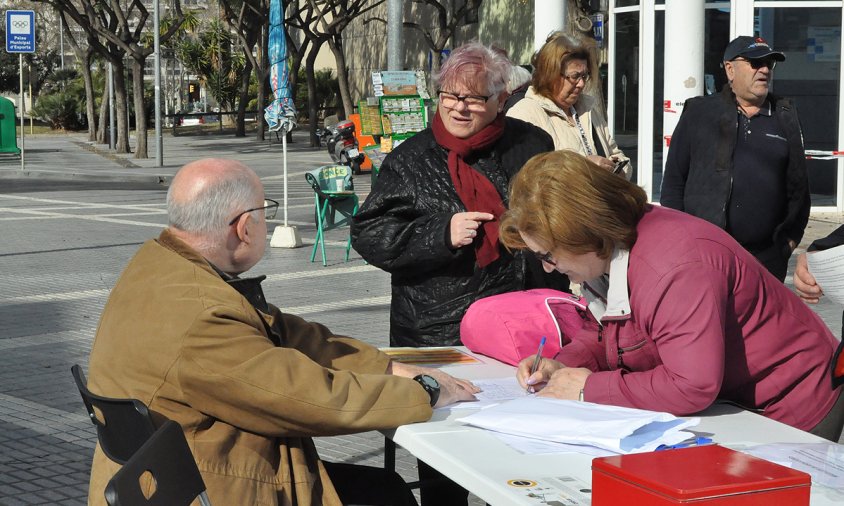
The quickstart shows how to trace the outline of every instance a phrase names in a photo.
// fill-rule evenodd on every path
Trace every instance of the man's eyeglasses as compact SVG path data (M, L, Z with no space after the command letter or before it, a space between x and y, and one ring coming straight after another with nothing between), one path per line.
M484 109L487 102L493 95L486 96L480 95L471 95L461 96L448 92L439 90L437 93L439 97L440 104L448 108L455 108L459 102L463 102L468 109L473 110L480 110Z
M771 70L775 69L777 61L773 59L750 59L738 58L732 61L747 62L755 71L763 67L767 67Z
M576 86L581 79L584 84L588 83L592 75L588 72L583 72L581 73L563 74L563 77L567 80L572 84Z
M541 253L534 251L530 250L533 255L541 262L546 263L552 266L556 267L557 265L552 256L551 252Z
M255 208L248 209L240 213L233 218L228 224L230 226L236 223L239 218L244 214L249 213L254 211L263 210L265 211L265 219L268 220L275 218L278 208L280 204L276 201L271 199L265 199L264 206Z

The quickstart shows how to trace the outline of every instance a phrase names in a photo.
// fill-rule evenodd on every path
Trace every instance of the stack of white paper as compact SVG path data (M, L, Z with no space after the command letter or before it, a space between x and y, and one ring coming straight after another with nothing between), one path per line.
M603 405L585 402L561 400L530 396L501 403L459 419L463 423L502 433L563 443L594 446L622 454L652 451L662 444L674 445L695 435L682 430L699 424L699 418L681 419L666 413Z
M844 262L844 246L839 246L825 250L810 252L806 255L809 271L814 277L817 283L823 290L824 295L828 297L835 302L840 304L844 304Z

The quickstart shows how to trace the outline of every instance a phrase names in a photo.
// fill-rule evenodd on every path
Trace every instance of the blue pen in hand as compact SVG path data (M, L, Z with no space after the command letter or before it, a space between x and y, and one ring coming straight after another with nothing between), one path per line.
M538 369L541 360L541 356L544 346L546 342L546 338L544 335L541 339L536 356L531 368L529 377L533 375ZM532 386L528 386L526 389L527 393L533 393Z

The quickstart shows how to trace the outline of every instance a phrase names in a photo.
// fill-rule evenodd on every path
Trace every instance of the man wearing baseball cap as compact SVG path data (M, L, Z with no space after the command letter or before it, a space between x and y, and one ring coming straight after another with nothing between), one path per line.
M785 54L774 50L762 37L740 36L731 41L725 50L723 65L729 83L717 94L689 99L672 136L662 184L661 204L705 219L725 229L775 276L784 281L790 256L803 236L810 210L810 199L801 128L795 106L790 100L772 95L770 88L776 64L785 60Z

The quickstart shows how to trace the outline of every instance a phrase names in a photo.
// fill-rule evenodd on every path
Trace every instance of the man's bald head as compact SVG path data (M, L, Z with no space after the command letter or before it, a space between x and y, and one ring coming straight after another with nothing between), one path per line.
M263 189L259 178L251 169L237 161L224 159L203 159L189 163L180 169L172 181L167 196L167 205L170 227L211 239L222 236L226 231L229 221L237 214L247 209L261 206L263 201Z

